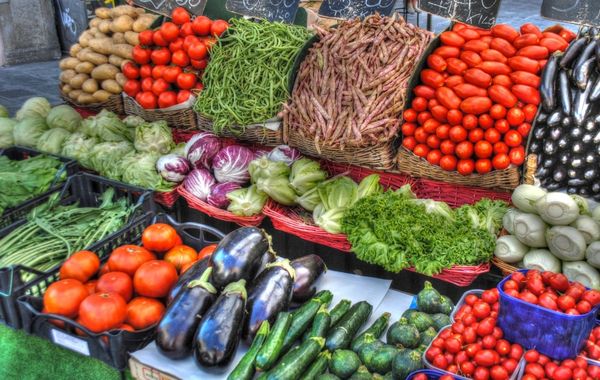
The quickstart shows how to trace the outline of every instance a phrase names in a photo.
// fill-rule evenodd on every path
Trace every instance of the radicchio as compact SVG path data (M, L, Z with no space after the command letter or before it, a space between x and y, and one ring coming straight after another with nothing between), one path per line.
M205 169L201 168L192 170L187 176L183 182L183 185L185 189L197 198L203 201L205 201L210 194L213 187L215 186L216 182L214 178L210 172Z
M224 209L230 204L230 200L225 196L229 193L234 190L240 189L241 187L239 184L231 182L227 182L225 183L221 183L214 186L210 194L207 198L207 203L211 205L219 208Z
M254 153L249 149L245 147L236 145L231 145L219 151L213 158L213 172L218 182L233 182L239 184L245 184L250 178L248 170L249 163L254 159Z
M193 136L186 144L185 149L185 155L194 168L203 168L210 169L213 158L218 153L221 148L221 140L214 134L210 132L203 132Z
M290 147L287 145L279 145L272 150L267 156L268 160L275 161L283 162L290 166L297 160L302 157L301 153L297 149Z
M184 181L186 174L191 170L191 166L188 160L181 156L174 154L168 154L159 158L156 163L156 168L157 170L165 180L178 183Z

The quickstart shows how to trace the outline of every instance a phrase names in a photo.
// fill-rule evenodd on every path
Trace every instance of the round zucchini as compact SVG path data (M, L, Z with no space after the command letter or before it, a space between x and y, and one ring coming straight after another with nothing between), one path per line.
M434 322L432 318L428 314L421 312L412 313L408 319L409 324L413 325L417 328L419 332L425 331L428 328L433 326Z
M393 377L396 379L405 379L410 373L423 367L421 356L420 352L415 350L405 350L398 353L393 361L392 368Z
M431 314L439 312L441 311L442 298L441 294L435 289L429 281L425 281L424 287L417 295L417 305L419 310L423 312Z
M420 342L420 337L419 330L413 325L409 324L407 319L402 318L398 321L391 325L387 332L386 339L387 343L393 345L400 344L405 347L410 348L414 348L418 346Z
M443 313L438 313L431 315L431 317L434 322L434 327L436 331L440 330L444 327L452 324L452 322L449 316Z
M334 352L331 357L329 361L329 371L339 377L343 379L347 379L361 366L361 362L357 354L351 350L339 349Z
M364 363L371 372L378 373L383 375L392 370L392 365L394 358L397 354L398 350L395 346L389 345L384 345L378 349L372 357L370 361Z

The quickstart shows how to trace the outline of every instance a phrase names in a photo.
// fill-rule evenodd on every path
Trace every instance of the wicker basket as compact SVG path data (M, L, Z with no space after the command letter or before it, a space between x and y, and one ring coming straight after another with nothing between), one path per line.
M128 115L134 115L142 117L145 121L154 121L165 120L170 127L188 131L197 129L196 113L190 108L179 110L171 110L167 111L158 109L148 110L143 108L131 97L123 95L123 102L125 113Z
M420 179L417 184L417 189L414 191L419 198L429 199L433 199L437 201L443 201L447 203L452 207L458 207L465 204L471 204L485 198L510 202L511 197L511 193L491 190L492 189L465 186L424 179Z
M241 133L237 134L230 131L223 131L217 135L222 137L231 138L267 146L275 146L283 144L283 132L282 127L276 130L269 129L269 128L258 126L253 126L249 127L245 127ZM196 113L198 125L198 128L205 131L214 132L211 119L204 115Z
M190 207L203 213L213 218L229 222L232 222L242 226L256 226L260 225L265 217L264 213L253 216L247 217L234 215L234 214L228 211L212 206L205 202L197 198L185 189L183 185L182 185L177 188L178 193L185 199Z
M432 276L433 278L454 284L462 287L470 285L479 275L489 272L490 268L490 263L485 263L477 266L462 266L456 265L449 269L445 269L439 274ZM415 272L414 268L408 268L409 271Z
M537 155L533 154L529 154L526 159L523 176L523 183L533 185L535 182L535 173L537 169Z
M66 103L75 108L87 111L88 115L98 113L103 109L113 112L118 115L125 115L123 100L121 95L112 95L107 101L102 103L86 104L80 104L76 102L64 93L59 85L59 92L60 96Z
M398 170L414 177L425 178L441 181L458 185L490 188L508 191L511 191L520 184L520 179L519 168L513 167L498 171L493 171L484 175L476 174L464 176L456 172L445 171L438 166L432 164L401 147L398 151L397 160Z
M503 275L507 276L520 269L510 264L505 262L497 257L493 256L492 263L502 271Z
M155 191L153 194L155 202L164 206L170 209L174 206L179 197L179 193L178 193L177 189L173 189L173 190L165 192L159 191Z

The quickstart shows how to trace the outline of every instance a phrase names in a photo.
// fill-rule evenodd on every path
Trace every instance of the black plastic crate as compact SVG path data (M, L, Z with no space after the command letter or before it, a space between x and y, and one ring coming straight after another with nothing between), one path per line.
M101 204L101 195L109 188L115 188L115 198L127 198L130 203L138 206L122 229L106 237L88 248L100 247L108 241L118 238L133 226L146 218L148 213L155 214L156 208L151 192L132 186L90 174L80 173L69 178L62 188L36 198L21 206L23 214L23 218L0 230L0 239L26 222L26 215L34 208L46 202L53 195L60 191L61 204L66 205L78 202L81 207L95 207ZM21 327L18 311L17 300L34 280L26 281L25 277L38 276L45 273L20 265L7 268L0 268L0 321L16 329Z
M19 297L18 302L23 328L26 332L49 340L56 344L84 355L98 359L119 370L124 370L128 364L128 353L143 348L155 338L155 326L133 332L118 330L98 334L91 332L73 320L58 315L42 314L43 302L42 296L47 286L58 278L58 268L37 278L22 288L23 296ZM170 224L176 229L185 244L199 250L207 245L216 243L225 235L215 228L195 223L177 223L171 217L161 214L153 218L151 213L147 213L144 218L140 219L119 234L104 242L93 246L90 250L100 255L103 263L107 260L110 253L116 248L124 244L140 244L143 230L152 223L159 222ZM64 322L64 328L60 328L50 321L59 320ZM76 329L80 330L80 335L76 334ZM27 270L27 268L18 268L17 270Z
M14 146L9 148L0 149L0 156L6 156L11 160L20 161L43 154L49 156L53 157L59 160L63 163L62 168L58 171L54 182L47 191L28 200L17 206L6 209L2 214L0 220L0 231L11 224L25 216L31 208L29 205L36 202L38 198L46 197L51 193L63 187L64 182L58 181L64 172L68 177L78 173L79 169L77 162L71 159L47 153L43 153L34 149L18 146Z

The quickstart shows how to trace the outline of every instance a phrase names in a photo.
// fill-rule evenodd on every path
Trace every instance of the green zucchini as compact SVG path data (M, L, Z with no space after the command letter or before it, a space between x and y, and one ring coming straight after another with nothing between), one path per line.
M264 321L261 325L250 347L247 352L227 378L227 380L249 380L253 379L255 371L255 361L257 354L264 343L269 333L269 325L268 321Z
M401 318L407 318L405 319L410 320L411 315L414 313L418 312L420 310L414 309L406 309L401 316Z
M419 330L414 326L409 324L407 318L401 318L400 320L392 324L388 330L386 336L386 341L388 344L395 345L399 344L405 347L410 348L414 348L418 346L420 342L420 337Z
M447 296L443 295L442 296L441 295L442 299L441 307L439 311L439 312L444 314L449 315L451 314L454 308L454 303Z
M415 350L404 350L396 355L393 361L392 368L392 372L395 379L405 379L410 373L423 367L421 356L420 352Z
M329 371L342 379L346 379L350 377L361 366L361 362L357 354L350 350L340 349L333 352L333 353L329 362Z
M327 335L326 346L331 352L341 348L345 348L349 346L354 336L368 319L373 309L372 305L365 301L361 301L353 305L349 310Z
M442 297L440 293L435 289L429 281L425 281L424 287L417 295L417 304L419 311L431 314L437 313L441 311L442 305Z
M331 291L327 290L323 290L318 292L313 296L313 299L319 300L323 305L329 306L333 298L333 295Z
M283 340L292 322L292 315L288 312L280 312L266 340L256 357L256 368L262 371L265 371L271 368L277 361L282 352Z
M391 371L387 373L380 379L383 380L394 380L393 374Z
M304 380L313 380L323 373L327 370L329 361L331 357L331 353L327 350L320 353L315 361L311 365L305 373L301 379Z
M317 377L316 380L340 380L339 377L336 376L332 374L328 373L324 374L322 374Z
M378 373L383 375L392 370L392 366L393 360L398 351L396 347L391 345L383 345L375 351L370 360L364 363L371 372Z
M425 331L428 328L433 326L434 322L432 318L428 314L421 312L412 313L408 319L409 324L413 325L417 328L419 332Z
M350 308L351 306L351 301L346 299L343 299L331 309L330 314L331 322L330 320L330 325L333 327L343 317Z
M370 380L372 379L372 375L367 368L363 365L358 368L358 370L348 379L351 380Z
M292 317L292 322L284 338L283 343L282 352L287 352L297 340L298 340L311 324L317 312L324 303L322 297L327 296L327 291L322 291L291 313Z
M322 305L321 307L315 316L311 327L308 331L308 335L307 338L314 337L325 337L329 328L330 324L330 315L327 309L326 305Z
M363 345L360 348L358 354L360 359L362 363L370 362L372 358L375 354L378 349L384 346L383 342L375 338L370 334L368 334Z
M360 335L353 339L351 345L351 349L356 352L359 348L363 341L366 334L372 334L375 338L379 338L387 328L391 314L385 311L380 317L376 319L370 327L363 331Z
M452 322L449 316L445 314L441 313L437 313L432 315L431 316L431 317L434 322L434 327L436 331L440 330L444 327L452 324Z
M436 330L432 327L430 327L420 334L420 340L419 345L421 345L428 346L433 340L436 336L437 334Z
M294 380L299 378L318 355L323 347L325 342L325 338L313 337L304 342L287 353L275 366L275 367L266 373L266 380Z

